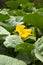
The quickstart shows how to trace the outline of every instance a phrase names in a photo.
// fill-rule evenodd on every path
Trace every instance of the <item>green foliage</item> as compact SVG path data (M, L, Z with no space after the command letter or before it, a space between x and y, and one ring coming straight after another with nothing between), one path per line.
M36 41L36 37L32 36L28 36L28 37L23 39L24 41L28 43L28 42L32 43L30 42L34 43Z
M32 58L31 51L32 53L32 49L34 49L34 45L33 44L25 43L21 43L21 44L18 45L18 43L15 48L16 53L18 51L25 51L27 55L31 58Z
M34 0L35 4L37 8L43 8L43 0Z
M10 18L7 14L1 14L0 12L0 21L4 21Z
M29 2L29 0L7 0L5 3L5 4L7 8L0 9L0 65L28 65L26 64L31 65L39 65L37 64L42 65L43 65L43 35L42 37L43 33L42 35L43 31L43 7L42 9L43 6L42 7L41 3L43 4L43 2L38 3L36 4L39 4L35 7L33 2ZM26 26L26 29L32 29L31 35L26 37L27 38L23 38L19 36L19 33L15 32L16 26L18 24L22 24ZM40 38L40 40L36 40L39 38ZM36 9L37 6L39 9Z
M15 58L9 57L4 55L0 55L0 64L3 65L26 65L26 63L22 61Z
M13 9L17 9L18 7L19 2L15 1L7 1L6 3L8 7L12 8Z
M14 48L17 44L23 43L23 40L17 35L10 35L8 36L7 36L5 41L4 44L6 47L10 47Z
M10 35L10 34L7 30L0 26L0 36L2 36L5 35L3 36Z
M37 40L35 44L35 50L34 53L35 51L35 56L40 60L43 62L43 36Z
M29 44L29 43L21 43L22 44L16 45L15 51L24 50L28 47L29 48L31 46L32 47L32 44ZM30 46L29 45L30 45ZM19 48L20 47L20 48ZM24 48L23 48L24 47ZM26 48L25 47L26 47ZM25 48L25 49L24 48ZM30 50L30 49L29 50Z
M31 62L31 60L26 53L27 52L22 51L21 52L20 51L16 57L17 59L22 60L28 64L32 63Z
M23 22L22 23L23 17L19 16L13 16L15 11L11 11L8 9L2 9L0 12L2 14L2 18L0 15L1 20L0 18L0 25L7 29L8 31L12 32L14 29L17 23L18 25L19 23L22 24ZM9 16L8 20L7 18L6 20L7 16ZM4 15L6 16L3 16Z
M34 7L34 3L29 2L28 0L23 0L25 1L21 0L15 0L17 1L12 0L10 1L8 1L4 4L8 5L6 6L12 9L19 10L17 9L22 10L22 8L25 12L32 12L31 7ZM12 5L11 6L11 4L12 4ZM29 11L27 11L27 10L28 10Z
M39 28L41 30L43 30L43 15L42 15L38 13L31 13L24 16L24 21L26 24L30 24L35 26Z

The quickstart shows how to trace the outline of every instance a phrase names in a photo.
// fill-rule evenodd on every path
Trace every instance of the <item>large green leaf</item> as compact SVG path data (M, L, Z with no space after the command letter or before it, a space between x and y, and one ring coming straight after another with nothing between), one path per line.
M1 26L0 27L0 36L6 35L10 35L10 34L6 29Z
M14 0L10 1L7 1L6 4L7 6L13 9L17 9L19 5L19 2L17 1L12 1Z
M20 51L16 57L17 59L22 60L28 64L30 64L31 63L31 59L28 57L27 53L23 52L25 51Z
M20 43L22 44L17 44L15 48L16 53L18 51L22 51L26 52L26 54L30 57L28 58L34 59L32 58L33 56L33 55L32 51L34 47L34 45L33 44L25 43Z
M35 51L35 56L41 61L43 62L43 36L37 40L35 44L35 48L34 53Z
M26 63L21 60L19 60L15 58L9 57L4 55L0 55L0 65L28 65Z
M36 26L40 29L43 30L43 15L42 15L38 13L32 13L34 14L30 13L32 14L28 14L24 16L24 21L26 24L30 24Z
M17 44L23 43L23 40L17 35L10 35L8 36L7 36L5 41L4 44L6 47L10 47L14 48Z
M0 13L0 21L4 21L9 19L10 18L8 14L6 14ZM5 12L4 11L4 13L5 13Z

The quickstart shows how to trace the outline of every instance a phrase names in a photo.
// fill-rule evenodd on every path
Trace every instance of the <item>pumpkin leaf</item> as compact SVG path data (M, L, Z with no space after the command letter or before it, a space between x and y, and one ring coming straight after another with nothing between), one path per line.
M17 35L10 35L8 36L7 36L5 41L4 44L6 47L10 47L14 48L17 44L23 43L23 40Z
M6 35L10 35L10 34L6 29L1 26L0 27L0 36Z
M15 58L9 57L4 55L0 55L0 65L26 65L26 63L21 60L19 60Z
M35 56L41 61L43 62L43 35L41 38L37 40L35 44L35 48L34 53L35 51Z

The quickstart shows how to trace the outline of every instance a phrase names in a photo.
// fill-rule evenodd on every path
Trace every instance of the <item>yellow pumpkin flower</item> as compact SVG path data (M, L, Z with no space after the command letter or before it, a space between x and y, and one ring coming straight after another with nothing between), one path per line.
M20 30L21 31L26 27L24 25L18 24L17 24L15 32L19 32L20 34Z
M18 32L20 37L24 38L30 35L31 35L32 29L25 29L25 26L21 24L17 24L15 32Z
M19 34L20 37L24 38L30 35L31 35L32 29L23 29Z

